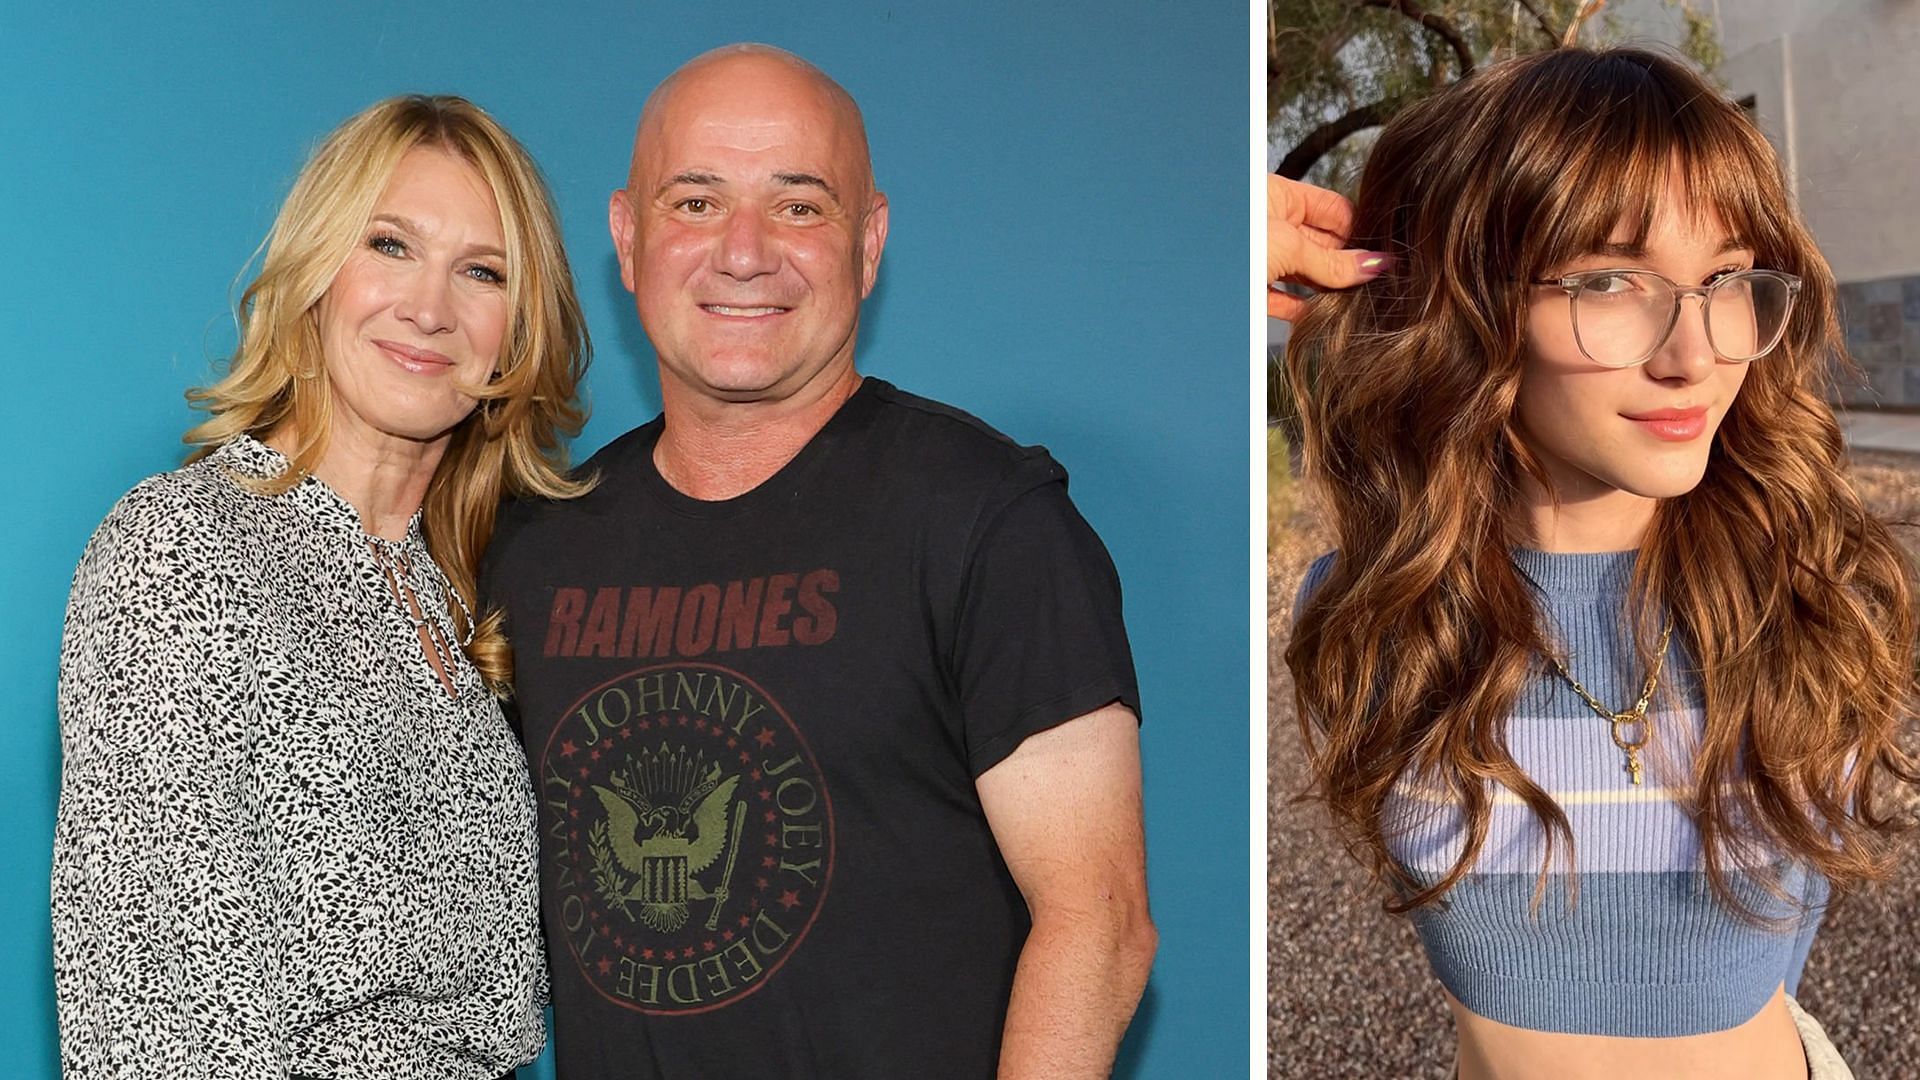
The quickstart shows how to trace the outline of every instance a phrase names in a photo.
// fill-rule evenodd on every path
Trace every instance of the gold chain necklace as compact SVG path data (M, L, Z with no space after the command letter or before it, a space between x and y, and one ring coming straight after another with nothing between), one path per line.
M1639 785L1642 781L1642 768L1638 753L1650 740L1652 732L1647 710L1654 695L1667 651L1672 627L1670 622L1663 628L1655 662L1647 676L1641 694L1632 708L1619 712L1610 711L1600 702L1571 674L1566 665L1558 656L1549 654L1548 658L1559 673L1592 710L1611 724L1612 739L1617 747L1625 752L1632 785ZM1622 728L1630 725L1638 727L1638 739L1630 741L1622 736Z

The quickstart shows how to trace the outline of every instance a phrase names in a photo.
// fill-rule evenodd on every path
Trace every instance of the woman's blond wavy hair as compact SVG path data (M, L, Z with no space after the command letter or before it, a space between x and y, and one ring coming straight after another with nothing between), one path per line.
M240 434L258 437L289 429L298 439L288 470L277 478L248 485L263 495L278 495L304 480L320 462L330 438L332 395L323 358L317 306L347 258L360 243L381 194L402 157L417 146L441 149L470 163L486 181L499 208L505 241L510 322L493 381L468 389L481 404L455 428L423 498L423 532L430 551L461 599L474 601L478 570L502 496L573 497L590 488L592 479L569 478L564 440L578 433L586 417L576 393L590 358L590 342L568 266L550 193L529 153L484 110L455 95L404 95L383 100L351 118L327 137L298 176L265 242L263 264L236 306L241 344L216 383L189 391L188 400L211 415L184 435L194 461ZM473 635L464 652L496 694L507 692L512 656L497 611L471 624L463 606L451 597L448 605L456 628Z
M1530 282L1605 244L1623 223L1645 239L1670 176L1682 182L1692 213L1710 208L1764 267L1795 273L1805 282L1783 344L1753 364L1719 431L1700 485L1658 505L1635 564L1627 611L1644 665L1664 617L1698 670L1707 711L1686 808L1701 833L1711 890L1739 914L1760 918L1731 888L1755 849L1802 860L1829 878L1837 894L1888 873L1896 825L1882 789L1888 777L1916 783L1915 762L1901 744L1915 692L1912 568L1887 527L1866 511L1847 476L1842 437L1825 393L1835 372L1852 371L1837 319L1835 279L1795 212L1772 148L1744 113L1679 61L1646 51L1563 49L1500 62L1402 112L1381 134L1363 171L1350 245L1392 254L1392 271L1358 289L1322 296L1292 334L1285 368L1299 400L1307 472L1330 510L1339 558L1299 613L1287 657L1311 765L1311 794L1324 799L1356 855L1392 887L1387 908L1404 912L1439 900L1470 870L1488 836L1493 786L1513 792L1539 820L1547 842L1535 896L1541 898L1559 837L1571 868L1572 831L1563 809L1514 763L1504 736L1517 693L1549 651L1532 592L1513 562L1522 474L1554 490L1515 425ZM1464 849L1439 880L1418 881L1389 854L1390 792L1412 777L1444 785L1464 813Z

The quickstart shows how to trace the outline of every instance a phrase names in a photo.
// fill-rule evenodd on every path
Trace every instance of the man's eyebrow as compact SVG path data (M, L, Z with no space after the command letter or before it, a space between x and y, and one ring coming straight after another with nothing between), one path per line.
M839 197L834 187L822 178L813 174L796 172L776 172L772 179L786 186L810 186L818 188L837 201Z
M772 181L784 186L805 186L818 188L837 202L839 198L837 190L823 178L811 173L790 171L772 173ZM723 182L721 177L713 173L695 170L690 170L674 174L666 179L657 190L656 194L664 192L676 186L716 186Z
M682 185L697 186L715 186L722 182L718 174L695 170L675 173L658 186L656 193L663 192L673 187Z

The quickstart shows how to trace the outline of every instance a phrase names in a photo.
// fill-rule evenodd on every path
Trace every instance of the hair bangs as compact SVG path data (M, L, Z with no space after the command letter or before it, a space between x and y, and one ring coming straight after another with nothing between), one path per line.
M1544 143L1563 149L1561 169L1535 206L1521 208L1521 275L1533 280L1572 260L1611 250L1643 251L1661 213L1678 215L1686 226L1697 229L1712 220L1730 241L1752 250L1760 263L1792 272L1801 263L1777 210L1785 201L1777 165L1769 147L1737 105L1704 89L1697 76L1661 56L1638 54L1567 57L1582 69L1551 87L1563 99L1544 114L1559 130L1541 133Z

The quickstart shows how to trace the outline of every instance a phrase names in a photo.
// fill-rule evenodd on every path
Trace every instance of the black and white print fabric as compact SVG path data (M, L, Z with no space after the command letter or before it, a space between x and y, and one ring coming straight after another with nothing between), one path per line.
M386 583L353 507L312 477L279 497L261 497L236 484L233 474L278 475L287 459L245 436L190 466L146 480L118 503L92 538L76 574L68 609L57 694L64 757L52 880L54 965L65 1077L493 1079L539 1053L547 987L537 935L534 804L523 752L478 675L456 650L451 696L427 661L417 632ZM409 556L422 606L444 612L446 583L432 568L417 519L396 550Z

